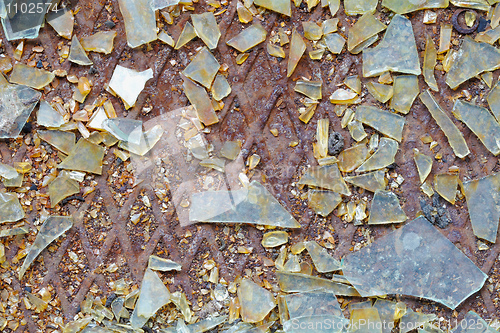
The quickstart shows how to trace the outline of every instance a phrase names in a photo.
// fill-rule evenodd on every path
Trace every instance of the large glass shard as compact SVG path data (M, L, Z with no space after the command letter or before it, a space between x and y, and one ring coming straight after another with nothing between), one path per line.
M46 247L53 241L59 237L65 232L71 228L73 224L73 218L65 216L49 216L43 223L39 230L35 240L31 246L22 266L19 271L19 279L23 279L22 278L24 274L31 264Z
M462 302L482 287L488 276L483 272L432 225L424 217L420 217L356 252L346 255L343 261L343 274L363 297L370 297L378 295L399 294L429 299L454 309Z
M289 238L288 233L284 231L272 231L264 234L263 237L262 242L261 242L263 247L267 248L271 248L275 247L280 246L287 243Z
M434 69L436 65L437 59L437 50L433 41L431 37L428 34L426 42L426 46L424 55L423 70L423 75L426 82L432 90L437 91L439 90L437 84L434 73Z
M221 34L214 15L213 12L208 11L202 14L191 14L191 17L194 29L198 37L200 37L207 46L212 50L216 48Z
M75 141L76 137L74 133L70 132L59 131L53 130L39 130L37 133L40 138L56 148L65 154L69 154L75 146Z
M439 194L445 199L452 204L455 204L455 200L456 196L457 188L459 181L459 177L458 173L447 173L443 174L439 174L435 175L434 184L435 182L435 191Z
M338 166L341 172L352 172L357 168L367 159L369 155L369 151L365 144L359 144L344 150L338 155L338 161L339 159Z
M2 7L2 25L7 40L28 39L33 39L38 37L40 27L43 23L46 13L54 1L37 0L33 0L28 2L24 2L2 1L1 7ZM31 5L29 6L21 6L24 5Z
M74 63L81 65L92 65L93 63L88 57L75 34L72 39L70 51L68 58L68 60Z
M406 221L408 217L406 215L402 209L400 205L398 197L394 193L389 191L377 190L374 195L371 205L369 219L367 224L376 224L399 223Z
M359 296L359 294L352 286L345 284L336 282L329 280L299 273L292 273L281 271L277 271L276 274L279 286L280 286L281 290L288 293L297 292L324 291L335 295L348 296Z
M468 181L463 183L463 187L472 226L474 234L479 238L484 239L492 243L496 242L499 221L500 219L500 174L495 174L480 179Z
M217 123L219 120L216 114L211 101L205 89L194 82L188 78L184 78L183 88L184 92L191 104L195 107L197 115L200 121L207 126Z
M296 83L294 90L297 92L301 93L310 98L316 100L321 100L322 98L322 90L321 92L322 85L322 81L314 81L298 80Z
M500 125L493 116L487 109L468 102L457 99L455 103L452 111L456 118L465 123L491 153L496 156L500 154Z
M445 113L437 102L432 95L428 89L420 94L420 98L422 102L427 108L438 125L444 133L448 139L448 141L454 152L457 157L463 158L469 154L470 152L465 140L459 130L449 117Z
M262 321L267 315L276 305L273 294L269 291L261 287L249 279L243 278L237 292L241 308L240 313L243 321L245 322L254 323Z
M338 193L329 191L315 190L308 190L308 203L309 207L315 211L315 213L320 215L324 217L328 216L340 203L342 201L342 197Z
M301 178L298 183L300 185L305 185L317 187L331 190L337 193L345 195L350 195L351 193L344 181L341 175L339 168L336 163L331 165L316 166L309 168L306 172Z
M401 113L406 114L409 112L414 101L418 95L420 91L417 76L411 75L399 75L394 78L394 94L391 100L390 105L391 108Z
M104 148L98 145L96 145L85 139L81 138L76 145L71 151L67 157L58 166L58 168L70 170L90 172L90 173L101 174L102 172L102 162L104 155Z
M467 36L464 39L460 48L456 55L451 67L446 76L446 82L450 88L455 89L464 82L475 76L484 72L496 70L496 69L500 68L500 50L493 46L486 43L479 43Z
M161 138L164 132L164 131L161 125L156 125L143 133L140 140L140 144L137 145L130 142L124 141L120 141L118 145L119 147L137 155L143 156L152 149Z
M187 77L203 85L209 90L212 85L212 83L220 67L220 65L216 59L206 47L203 47L196 55L182 73Z
M14 193L0 193L0 223L15 222L25 217L25 214L23 209L19 202L18 196Z
M426 179L430 173L432 169L432 167L433 161L431 157L426 155L419 152L418 149L414 149L414 160L417 167L418 172L421 183L424 183Z
M348 38L348 51L355 54L359 52L352 52L356 49L364 42L375 36L380 32L386 29L388 27L382 23L378 20L375 17L372 13L368 12L359 18L359 20L349 29Z
M344 6L345 12L347 15L351 15L364 14L368 12L372 13L375 12L377 6L378 0L344 0Z
M301 35L294 29L292 33L292 37L291 39L289 56L287 66L287 77L290 77L293 73L297 65L306 49L306 45Z
M19 63L14 66L12 73L10 77L10 82L31 87L35 89L42 89L46 86L52 82L55 77L54 74L43 69L35 68Z
M388 182L385 176L385 170L379 170L360 175L348 177L344 177L344 180L349 183L372 192L379 190L384 190L386 187Z
M366 105L360 105L356 110L355 115L355 119L366 125L370 126L383 134L400 142L402 138L402 133L405 122L404 118L394 113L387 111L379 109L377 107Z
M340 54L342 51L344 47L345 43L345 39L340 34L336 33L329 33L331 34L327 34L324 38L325 43L329 51L334 54Z
M155 11L149 6L150 0L119 0L119 5L125 26L127 40L129 47L134 48L153 41L157 39Z
M363 172L381 169L386 167L395 162L395 156L398 150L399 146L398 142L394 140L387 138L383 137L380 141L379 146L376 152L361 165L355 172Z
M73 12L65 8L62 14L55 11L53 13L52 11L47 14L46 19L47 23L52 26L55 31L56 31L58 35L69 40L70 40L73 32L74 24L74 19Z
M190 41L197 36L195 31L194 28L190 22L186 22L186 23L177 41L174 49L179 49Z
M488 104L490 108L490 109L498 122L500 122L500 86L498 82L497 82L493 88L491 90L487 97Z
M181 271L182 266L179 264L171 260L162 258L154 255L150 255L148 263L148 268L153 270L160 271L170 271L174 270L177 271Z
M390 23L382 40L376 47L364 50L363 55L363 77L370 77L377 76L387 71L398 72L417 75L421 74L420 64L412 27L410 20L400 15L395 15Z
M15 178L18 177L18 173L16 169L6 164L4 164L0 162L0 177L4 178L5 179L10 180Z
M458 7L462 7L469 8L486 11L489 11L491 7L490 8L490 3L486 0L450 0L450 2L454 5Z
M116 31L102 31L94 34L90 36L83 37L80 41L81 45L85 51L90 51L107 54L111 53L113 49L114 38L118 35Z
M341 269L341 265L340 262L330 255L325 248L321 247L317 242L313 241L305 241L304 244L312 260L317 271L321 273L326 273L336 271Z
M252 224L267 225L281 227L298 228L301 226L290 213L286 211L272 195L259 183L253 180L247 188L231 191L211 191L196 193L192 194L189 215L190 222L197 222L247 223Z
M109 119L105 119L103 122L103 128L117 139L122 141L126 141L132 144L139 145L140 143L143 132L142 131L142 121L138 120L129 119L123 118L113 118Z
M144 88L147 81L153 77L153 72L150 68L141 72L117 65L114 71L108 86L123 100L126 109L133 107L139 95Z
M51 207L55 207L59 202L68 197L72 195L80 192L80 187L78 182L70 177L69 173L65 171L62 171L57 178L52 181L49 185L49 192Z
M0 104L0 114L2 115L0 119L0 139L7 138L16 138L20 133L26 122L30 116L32 111L41 97L41 93L33 89L23 85L9 84L0 73L0 100L2 101Z
M449 0L425 0L421 1L403 0L383 0L381 5L387 8L398 14L404 14L416 11L425 9L438 8L447 8L449 5Z
M227 45L231 46L237 50L241 52L245 52L259 44L265 41L267 32L260 24L253 24L253 25L245 29L240 33L228 41L227 40Z
M41 100L37 114L37 124L42 126L49 127L54 127L54 128L62 126L65 122L65 121L61 114L54 109L49 103L44 100Z
M155 272L148 268L147 268L144 275L141 286L139 297L135 306L133 316L142 317L140 321L147 320L151 317L162 307L170 302L170 298L171 296L169 291L163 282ZM134 328L141 328L136 326L131 319L131 323Z
M267 0L254 0L254 4L265 8L285 15L291 17L291 2L288 0L275 0L271 1Z
M382 103L386 103L393 95L393 86L384 84L377 83L377 82L370 81L366 83L366 86L370 94L377 100Z

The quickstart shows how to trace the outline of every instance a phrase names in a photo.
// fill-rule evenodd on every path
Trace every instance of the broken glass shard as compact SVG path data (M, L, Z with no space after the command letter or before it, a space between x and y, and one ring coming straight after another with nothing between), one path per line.
M72 39L70 51L68 58L68 60L74 63L81 65L92 65L93 63L88 57L75 34Z
M352 328L349 332L356 333L381 333L381 329L383 326L377 309L371 306L371 302L369 302L368 306L357 308L353 308L351 311L350 325Z
M134 48L153 41L157 39L156 22L155 13L149 4L150 0L118 0L120 11L122 15L125 26L127 40L129 47Z
M179 49L190 41L197 36L195 31L194 28L190 22L186 22L186 23L178 39L174 49Z
M495 174L480 179L468 181L463 183L463 187L472 226L474 234L479 238L484 239L492 243L496 242L499 221L500 219L500 174Z
M18 173L16 172L17 175L13 178L10 179L4 178L2 181L5 187L21 187L24 179L24 175L22 173Z
M261 287L249 279L243 278L237 291L238 297L241 306L240 311L241 317L244 322L254 323L262 321L267 315L276 305L273 294L269 291Z
M219 74L218 74L215 79L212 86L211 90L212 96L216 101L220 101L231 93L231 88L227 80L223 75Z
M341 269L341 265L339 261L334 258L328 253L326 249L320 246L317 242L313 241L305 241L304 244L312 260L317 271L321 273L326 273L336 271Z
M377 299L373 305L373 307L377 309L381 321L386 324L382 326L382 333L391 333L392 329L395 325L394 326L394 321L400 319L406 309L406 305L401 302L394 302L386 300L381 299Z
M36 238L34 242L31 246L22 266L19 271L19 279L23 279L22 278L24 274L31 264L46 247L52 242L59 237L65 232L71 228L73 224L73 218L65 216L49 216L43 223L39 230Z
M483 72L490 71L500 68L500 50L493 46L486 43L479 43L466 36L463 41L461 46L449 71L446 76L446 82L450 88L455 89L462 83Z
M90 51L107 54L111 53L113 49L114 38L118 35L116 31L102 31L89 36L83 37L80 41L81 45L85 51Z
M196 193L192 194L189 216L190 221L197 222L247 223L252 224L268 225L280 227L299 228L300 226L293 216L283 208L275 198L259 183L254 181L249 184L248 188L232 191L211 191Z
M17 63L14 67L12 73L10 77L10 82L31 87L35 89L42 89L46 86L52 82L55 77L54 74L43 69L34 68L23 64Z
M349 132L351 136L355 141L359 142L363 140L367 137L367 134L364 129L363 124L355 120L353 120L348 123L348 126Z
M340 54L342 51L344 47L346 41L345 40L340 34L336 33L332 33L325 35L324 40L329 51L334 54Z
M213 158L205 159L199 162L200 165L209 168L211 168L220 172L224 172L225 170L225 162L223 159L212 157Z
M36 1L24 2L2 1L0 8L0 15L2 18L2 26L7 40L28 39L33 39L38 37L40 27L43 25L46 12L48 12L51 1L47 2L40 0L34 0Z
M433 321L437 319L437 316L434 314L426 314L414 311L410 308L408 308L406 313L401 319L400 324L401 328L400 333L406 333L415 329L415 328L423 326L425 323Z
M64 12L62 14L60 9L59 12L51 11L47 14L46 19L47 23L52 26L59 36L70 40L73 32L74 23L74 19L73 12L65 8L61 10Z
M481 73L481 78L486 84L490 89L492 86L493 80L493 76L492 72L486 72L482 74Z
M387 29L382 41L374 48L364 50L363 55L363 77L370 77L377 76L387 71L398 72L417 75L421 74L420 64L416 47L415 38L410 20L400 15L395 15Z
M37 114L37 124L43 126L56 128L62 126L65 122L63 116L57 111L47 102L45 100L41 100Z
M252 21L253 19L252 13L239 1L237 3L237 11L240 22L244 23L248 23Z
M393 86L391 85L381 84L376 82L370 81L366 83L366 86L370 94L381 103L386 103L393 95Z
M316 22L310 21L303 21L302 24L304 32L304 37L309 40L314 41L316 41L320 40L323 34L323 29Z
M356 252L346 255L343 261L343 274L363 297L370 297L378 295L399 294L429 299L454 309L462 302L482 287L488 276L482 272L479 268L423 217L419 217L393 232Z
M103 122L103 128L117 139L122 141L126 141L132 144L139 145L143 134L142 129L142 121L138 120L129 119L123 118L112 118L110 119L105 119Z
M394 94L391 100L390 105L391 108L401 113L406 114L410 111L411 106L418 95L420 91L417 76L411 75L399 75L394 78Z
M141 137L140 144L138 145L125 141L120 141L118 145L119 147L132 153L138 155L143 156L151 150L161 138L164 132L164 131L161 125L157 125L144 132Z
M293 73L297 65L306 49L306 45L301 35L294 29L292 32L292 36L291 40L290 47L289 57L287 65L287 77L290 77Z
M321 100L322 98L322 90L321 92L322 85L322 81L314 81L298 80L296 83L294 90L297 92L301 93L310 98L316 100Z
M378 190L384 190L387 185L387 181L385 177L385 170L379 170L371 172L364 174L355 176L345 177L344 178L345 181L358 187L363 188L369 191L374 192Z
M497 28L485 31L480 33L476 36L475 41L480 42L484 42L489 44L492 45L500 38L500 29L498 26ZM466 12L466 14L468 13L470 12Z
M457 99L455 103L452 111L456 118L465 123L491 153L496 156L500 154L500 125L489 111L489 110L471 103Z
M454 5L458 7L462 7L475 9L479 10L488 11L490 10L490 4L488 1L484 0L450 0L450 2Z
M253 25L245 29L240 33L228 41L227 40L227 45L232 47L241 52L245 52L259 44L265 41L267 32L260 24L253 24Z
M70 170L90 172L90 173L101 174L102 172L102 162L104 155L104 148L98 145L96 145L83 138L81 138L69 154L58 166L58 168Z
M220 67L220 65L216 59L206 47L203 47L196 55L188 66L184 70L182 73L187 77L203 85L209 90L212 85L212 83Z
M400 205L398 197L394 193L389 191L377 190L374 195L371 205L369 219L367 224L376 224L399 223L406 221L407 217Z
M267 248L271 248L275 247L280 246L287 243L288 241L288 233L284 231L272 231L264 234L263 237L262 242L261 242L263 247Z
M377 6L378 0L344 0L344 8L347 15L351 15L364 14L368 12L372 13L375 12Z
M25 217L25 214L23 209L19 202L18 196L14 193L0 193L0 223L15 222Z
M397 153L399 146L398 142L389 138L382 137L380 141L379 146L376 152L361 165L355 172L363 172L381 169L386 167L393 163L394 163L396 153Z
M311 276L299 273L292 273L281 271L277 271L276 274L279 285L282 291L289 293L298 292L322 291L334 294L334 295L349 296L359 296L359 293L352 286L326 279Z
M283 58L286 56L283 48L277 45L271 44L272 43L268 43L266 44L267 48L267 51L271 56Z
M355 93L359 95L361 92L362 87L361 86L361 81L358 75L353 75L345 78L344 83L348 88L352 89Z
M381 5L387 8L398 14L404 14L420 10L426 9L443 8L447 8L449 4L449 0L425 0L421 1L403 0L383 0Z
M305 185L328 189L340 194L347 195L351 194L341 175L339 168L337 164L331 164L333 165L317 166L309 168L306 172L301 178L298 183L300 185Z
M220 151L221 156L226 158L230 160L235 160L238 156L241 150L241 142L239 141L226 141L223 145Z
M40 138L56 148L65 154L69 154L73 149L75 145L75 139L76 137L74 133L70 132L59 131L53 130L40 130L36 133Z
M400 142L402 138L402 133L405 122L404 118L398 115L385 110L379 109L373 106L365 105L360 105L356 110L355 115L355 119L375 129L383 134Z
M49 185L49 192L51 207L55 207L59 202L68 197L72 195L80 192L80 187L78 182L70 177L68 172L62 171L57 178L52 181Z
M349 31L348 36L348 48L349 52L355 54L359 53L362 49L362 44L374 37L377 39L377 34L388 27L375 18L373 14L369 12L363 14L360 18ZM365 47L370 46L366 45Z
M140 72L117 65L114 71L111 79L109 83L109 88L113 90L123 101L126 109L133 107L139 95L144 88L147 81L153 77L153 71L150 69Z
M199 119L204 125L208 126L217 123L219 120L216 114L211 101L205 89L188 78L184 78L183 88L184 92L191 104L195 107L197 115Z
M289 255L288 260L283 267L283 270L289 272L299 273L301 270L301 266L299 261L299 257L296 255Z
M338 168L343 172L352 172L364 162L369 156L369 152L365 144L359 144L344 150L338 155Z
M337 89L337 90L333 92L329 99L332 104L353 104L358 103L360 102L357 94L354 92L350 90L344 89Z
M227 320L227 316L218 316L216 317L209 317L206 319L201 320L193 324L186 325L181 319L178 319L176 327L172 327L165 329L158 330L161 333L176 333L180 332L185 333L200 333L210 331L214 329L218 326L223 323ZM248 333L253 330L243 329L245 330L233 330L231 329L227 331L229 333ZM254 327L251 325L246 323L250 327ZM245 324L240 322L239 324ZM254 333L260 333L260 331Z
M427 177L430 173L432 169L432 166L433 162L432 158L426 155L419 152L418 149L414 149L414 160L418 170L419 176L421 183L424 183Z
M197 36L202 39L205 44L212 50L216 48L221 34L214 15L212 11L208 11L202 14L191 14L192 21L194 30Z
M434 73L434 69L436 65L437 59L437 51L434 43L431 37L428 34L426 42L426 46L424 55L423 70L423 75L426 82L432 90L437 91L439 90L437 84Z
M151 7L153 10L154 11L168 7L178 5L180 1L181 0L152 0L151 3Z
M481 318L478 314L473 311L469 311L465 316L462 321L460 321L453 331L450 332L455 333L492 333L497 331L490 327L486 321Z
M175 42L171 36L169 34L162 30L158 35L158 39L165 43L166 44L172 47L176 46L175 45Z
M0 162L0 177L1 177L8 180L18 177L18 171L14 168L6 164Z
M440 37L439 48L438 53L440 54L445 52L449 50L450 49L453 26L450 24L441 24Z
M265 8L285 15L291 17L291 2L288 0L275 0L271 1L267 0L254 0L254 4Z
M0 232L0 238L4 237L8 237L12 236L19 235L27 234L29 231L29 227L25 226L21 226L23 227L18 227L7 229L1 229Z
M335 192L316 190L308 190L308 203L309 207L315 211L315 213L320 215L324 217L328 216L340 203L342 200L341 195Z
M432 95L428 89L420 94L420 98L423 103L427 108L438 125L444 133L448 139L449 143L457 157L463 158L469 154L470 152L465 140L459 130L449 117L445 113L437 102Z

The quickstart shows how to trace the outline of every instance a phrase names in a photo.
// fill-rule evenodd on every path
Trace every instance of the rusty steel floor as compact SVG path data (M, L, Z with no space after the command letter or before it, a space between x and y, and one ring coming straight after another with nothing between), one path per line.
M150 254L164 254L184 267L182 272L176 273L169 286L170 292L181 288L192 303L209 303L209 295L201 296L197 291L210 287L196 276L202 260L213 257L219 267L221 277L230 282L247 268L263 266L262 257L276 258L277 250L265 250L261 245L263 231L247 225L241 225L242 239L230 240L220 225L198 224L184 228L179 225L173 205L163 211L151 186L132 187L128 182L116 184L117 178L127 173L125 166L117 162L114 154L106 154L103 176L95 176L96 190L85 198L85 202L68 204L63 207L76 218L74 227L50 246L33 265L23 280L19 281L13 270L2 274L12 279L0 279L0 287L18 291L20 296L30 287L53 286L52 294L60 304L38 315L20 305L26 324L19 326L16 332L46 331L49 316L62 316L65 322L72 320L79 310L79 306L89 292L106 297L110 292L109 283L122 277L139 286ZM229 66L228 79L233 90L219 116L220 122L212 127L208 138L216 147L225 141L240 139L248 149L246 155L257 153L262 157L253 179L266 179L265 186L299 221L303 228L291 232L291 244L308 237L312 239L328 230L335 238L334 256L339 259L349 252L355 244L365 241L363 229L368 229L375 239L391 231L390 226L358 227L342 221L333 214L326 218L319 218L308 208L305 200L300 199L300 190L294 185L309 165L316 165L312 150L317 120L327 116L333 129L342 133L348 148L353 142L348 132L342 129L333 105L324 97L308 125L298 119L299 96L293 89L295 79L302 76L323 81L323 96L330 95L348 74L361 74L361 56L344 52L332 60L313 61L304 55L291 79L286 78L286 62L267 55L264 42L251 50L249 58L241 66L235 63L235 52L224 43L239 32L242 26L236 14L236 1L230 1L227 11L218 17L222 37L214 54L219 61ZM189 61L189 55L203 43L197 39L177 51L159 42L134 49L128 48L123 23L117 0L101 1L79 1L74 33L79 37L108 29L103 23L116 17L117 36L112 54L89 53L97 73L91 75L88 68L72 65L68 60L59 65L57 50L61 38L49 27L42 28L39 38L25 41L24 63L32 53L31 48L41 44L46 51L35 54L35 59L49 62L48 70L65 69L69 74L93 76L94 86L86 101L92 101L104 91L104 86L110 79L116 64L139 70L153 68L154 78L148 82L135 107L125 113L121 100L107 94L120 116L147 120L189 104L182 90L182 80L179 73ZM394 171L403 176L405 181L396 192L409 219L413 219L420 210L420 198L424 197L413 160L413 147L428 154L430 149L419 140L427 132L436 141L443 156L442 161L435 161L431 175L446 171L453 165L460 167L461 177L478 178L499 170L498 158L493 157L466 126L456 121L472 153L462 161L455 157L444 135L421 102L417 98L408 116ZM498 278L500 243L494 244L486 251L477 251L477 240L472 231L465 200L458 200L456 205L446 204L453 222L440 231L491 277L482 290L451 311L436 303L405 297L399 298L415 309L435 313L447 319L460 317L472 308L485 318L500 317ZM302 31L301 21L329 18L319 5L310 13L292 6L293 20L268 12L261 23L268 32L282 23ZM410 15L419 52L423 52L427 33L438 43L439 22L450 22L454 7L438 11L438 24L422 25L423 10ZM476 78L453 92L445 85L443 72L435 71L439 87L439 101L449 112L456 96L465 88L485 104L485 85ZM24 134L24 140L0 141L0 151L5 163L27 159L33 140L31 134ZM19 250L33 241L35 235L32 231L27 237L10 237L6 243L7 260L11 260ZM65 100L71 98L72 88L68 82L61 80L59 86L47 95L47 100L59 95ZM27 213L27 221L35 228L34 221L40 212L36 191L27 191L33 209ZM150 218L148 223L131 224L129 217L132 206L141 207ZM190 15L185 12L168 29L175 40ZM252 255L229 252L228 245L232 242L254 248ZM346 16L341 8L337 16L340 20L341 32L346 35L354 20ZM5 52L11 57L16 43L8 43L0 30ZM82 258L80 266L74 264L69 255L70 250ZM153 199L150 207L145 207L141 199L144 194ZM274 273L266 269L262 277L275 282ZM202 1L194 6L196 12L206 11L206 4ZM364 101L382 106L369 95L365 93ZM115 262L119 269L111 273L105 269ZM276 138L268 131L277 127L281 134ZM147 115L142 112L144 106L154 106ZM293 148L288 145L293 140L299 140L299 145ZM37 184L39 180L29 179L28 184ZM426 85L419 76L421 90ZM336 70L329 76L332 65ZM118 177L110 177L117 171Z

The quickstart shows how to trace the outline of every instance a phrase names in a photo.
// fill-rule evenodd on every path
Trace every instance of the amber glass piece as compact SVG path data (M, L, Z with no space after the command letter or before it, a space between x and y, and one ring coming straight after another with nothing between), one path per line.
M398 198L394 193L389 191L377 190L374 195L371 205L369 219L367 224L376 224L399 223L406 221L407 217L400 205Z
M15 222L25 217L25 214L23 209L16 194L12 193L0 193L0 224L8 222Z
M388 182L385 177L385 170L379 170L371 172L364 174L355 176L345 177L344 178L345 181L358 187L360 187L372 192L379 190L384 190L386 187Z
M269 291L261 287L249 279L243 278L237 292L241 308L240 313L243 321L246 322L254 323L262 321L266 316L276 305L273 294Z
M459 182L459 175L456 173L446 173L444 174L439 174L435 175L434 181L435 191L439 194L445 199L452 204L455 204L455 200L457 191L457 187Z
M340 173L339 167L335 164L309 168L305 174L301 178L298 183L299 184L313 186L321 188L328 189L340 194L349 195L351 194Z
M263 237L262 242L262 246L266 248L271 248L275 247L280 246L287 243L288 241L288 233L284 231L272 231L264 234Z
M201 14L191 14L191 17L195 33L202 39L209 49L216 49L221 34L214 15L212 11L208 11Z
M317 271L321 273L333 272L341 269L341 263L329 254L327 250L319 245L316 241L306 241L304 244L312 260Z
M175 48L176 50L179 49L190 41L197 36L193 26L190 22L186 22L186 23L176 43Z
M409 112L414 101L418 95L420 91L417 76L411 75L399 75L394 78L394 94L392 98L390 103L390 107L399 112L405 114Z
M430 173L432 169L432 166L433 162L432 158L426 155L419 152L418 149L414 149L414 160L418 170L419 176L421 183L424 183L427 177Z
M291 15L291 2L288 0L275 0L271 1L267 0L254 0L254 4L265 8L285 15L290 17Z
M128 45L132 48L151 42L157 39L156 24L155 12L153 10L149 5L150 0L118 0L121 13L124 21Z
M354 15L363 14L368 12L373 13L376 9L378 2L378 0L344 0L344 8L347 15Z
M68 155L73 149L75 145L75 138L76 138L75 134L71 132L67 132L52 130L39 130L37 133L39 137L43 140L47 142L59 150Z
M320 215L324 217L328 216L339 204L342 200L342 197L337 193L329 191L315 190L309 190L308 195L308 201L309 207L315 211L315 213Z
M31 87L35 89L42 89L53 81L55 75L43 69L34 68L23 64L18 63L14 67L12 73L10 77L10 82Z
M94 144L85 139L81 138L78 142L74 148L72 149L67 158L62 161L58 166L58 168L70 170L83 171L98 174L100 175L102 171L102 162L104 155L104 148L100 146Z
M421 1L403 0L383 0L381 5L387 8L398 14L404 14L420 10L433 8L447 8L449 4L449 0L425 0Z
M398 142L394 140L387 138L383 137L380 141L379 146L375 153L369 158L357 169L356 168L356 172L362 172L376 170L384 168L388 166L394 162L396 153L397 153L399 146Z
M428 34L426 42L426 46L424 55L423 70L423 75L426 82L433 91L439 91L437 84L434 73L434 69L436 65L437 59L437 51L432 39Z
M338 155L338 161L339 159L338 168L343 172L352 172L362 164L369 156L369 152L365 144L358 144L354 146L344 150Z
M394 113L377 108L373 106L365 105L360 105L356 110L355 119L375 129L383 134L400 142L402 139L402 133L405 122L404 118Z
M360 17L353 27L349 29L348 38L348 48L349 52L356 54L361 51L360 46L365 42L387 28L388 27L375 18L373 14L369 12L367 12Z
M81 45L85 51L91 51L100 53L109 54L112 52L113 48L114 39L117 35L117 31L100 31L90 36L82 37L80 41Z
M281 271L277 271L276 274L279 286L280 286L281 290L288 293L301 292L322 291L331 293L335 295L348 296L357 296L360 294L352 286L330 280L298 273L292 273Z
M71 178L66 171L62 171L57 178L52 181L49 185L49 191L51 206L54 207L62 200L72 195L80 192L80 187L78 182Z
M292 32L292 36L290 45L290 49L288 61L287 66L287 77L290 77L293 73L297 65L306 49L306 45L301 35L294 29Z
M219 120L206 91L202 86L200 86L188 78L184 78L183 88L186 95L188 99L195 108L200 121L207 126L217 123Z
M382 103L386 103L388 100L392 98L393 94L393 86L384 84L377 83L377 82L370 81L366 83L366 86L371 95L377 100Z
M209 90L212 85L212 83L220 67L219 63L206 47L203 47L196 55L182 73L187 77L203 85Z

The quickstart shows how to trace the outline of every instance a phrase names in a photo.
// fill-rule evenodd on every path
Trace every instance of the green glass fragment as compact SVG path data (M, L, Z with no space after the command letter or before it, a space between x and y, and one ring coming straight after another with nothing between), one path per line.
M387 8L398 14L404 14L420 10L426 9L443 8L447 8L449 5L449 0L425 0L421 1L403 0L383 0L381 5Z
M292 32L292 36L290 45L290 49L288 61L287 66L287 77L290 77L293 73L297 65L306 49L306 45L301 35L294 29Z
M265 8L285 15L291 17L291 2L288 0L275 0L271 1L267 0L254 0L254 4Z
M38 232L37 236L35 240L31 246L29 251L24 261L22 266L19 271L19 279L21 279L26 271L42 251L51 243L65 232L70 229L73 225L73 218L65 216L49 216L43 223Z
M134 48L144 44L149 43L157 39L156 24L155 12L153 10L149 5L150 0L118 0L120 11L122 15L125 26L128 46Z
M110 54L113 49L114 39L117 35L117 31L100 31L90 36L82 37L80 41L81 45L85 51L91 51L99 53Z
M430 173L432 169L432 166L433 162L432 158L426 155L419 152L418 149L414 149L414 160L419 174L420 182L423 184Z
M444 133L447 138L449 143L457 157L463 158L469 154L470 152L465 140L459 130L449 117L445 113L437 102L432 95L428 89L420 94L420 99L427 108L438 125Z
M181 271L182 266L179 264L171 260L162 258L154 255L150 255L148 263L148 268L152 270L161 271L170 271L174 270L177 271Z
M315 213L320 215L324 217L328 216L338 205L342 201L342 197L338 193L329 191L315 190L308 190L308 203L309 207L315 211Z
M490 108L490 109L498 122L500 122L500 85L498 81L493 88L491 90L487 97L488 104Z
M222 75L218 74L215 79L212 86L211 90L212 96L216 101L220 101L231 93L231 87L228 82L226 78Z
M52 82L55 77L54 74L45 70L32 67L19 63L15 64L10 78L10 83L15 83L27 86L36 89L42 89L46 86Z
M164 132L161 125L157 125L142 133L144 134L141 137L140 144L137 145L130 142L124 141L120 141L118 145L119 147L132 153L138 155L143 156L151 150L161 138ZM114 144L112 141L107 144Z
M150 68L141 72L118 65L117 65L114 70L113 74L109 83L109 88L113 90L123 101L126 109L133 107L139 95L144 88L147 81L153 77L153 72ZM131 84L132 81L135 84Z
M73 32L74 22L74 18L72 10L65 10L63 14L54 12L54 13L50 12L47 14L46 19L48 24L51 25L58 35L69 40L70 40Z
M259 44L265 41L267 32L260 24L253 24L253 25L245 29L240 33L228 41L227 45L231 46L237 50L241 52L245 52Z
M380 141L379 146L376 152L361 165L355 172L363 172L381 169L386 167L393 163L394 163L396 153L397 153L399 146L398 142L389 138L382 137Z
M355 93L359 95L361 92L362 87L361 86L361 81L358 75L351 75L353 76L349 76L344 79L344 83L348 88L352 89Z
M369 156L369 152L365 144L358 144L342 151L338 156L338 168L343 172L352 172L362 164Z
M194 28L190 22L186 22L186 23L177 41L174 49L179 49L190 41L197 36L195 31Z
M374 195L371 206L368 224L376 224L399 223L406 221L407 217L400 205L398 197L394 193L389 191L377 190Z
M346 42L345 40L340 34L336 33L332 33L325 35L324 38L326 45L329 51L334 54L340 54L342 51Z
M44 100L41 100L37 114L37 124L42 126L49 127L54 127L54 128L62 126L65 122L63 116L52 107L49 103Z
M75 34L72 39L70 51L69 55L68 60L74 63L81 65L92 65L93 63L88 57Z
M379 190L385 190L388 182L385 177L385 170L379 170L360 175L347 177L344 177L344 180L349 183L372 192Z
M348 15L352 15L363 14L368 12L372 13L375 12L378 2L378 0L344 0L344 5L345 13Z
M261 287L249 279L243 278L237 292L241 308L240 313L243 321L245 322L254 323L262 321L267 315L276 305L273 294L269 291Z
M347 195L351 194L340 173L339 167L335 164L331 164L333 165L328 165L309 168L306 172L301 178L298 183L300 185L304 185L313 186L325 189L328 189L340 194Z
M433 91L439 91L437 84L434 73L434 69L436 65L437 59L437 51L434 43L431 37L428 34L426 42L426 46L424 55L423 70L423 75L426 82Z
M54 130L39 130L37 133L40 138L56 148L65 154L69 154L75 146L75 139L76 137L74 133L70 132L66 132Z
M387 29L382 41L374 48L368 49L363 52L363 77L370 77L377 76L387 71L398 72L417 75L421 74L420 64L412 27L410 20L400 15L395 15Z
M301 93L310 98L316 100L321 100L322 98L322 90L321 92L322 85L322 81L314 81L298 80L296 83L294 90L297 92Z
M340 270L341 266L340 262L334 258L328 253L326 249L320 246L317 242L313 241L305 241L304 244L312 260L317 271L321 273L326 273Z
M70 170L83 171L98 174L100 175L102 172L102 161L104 157L104 148L98 145L96 145L83 138L81 138L69 154L58 166L58 168Z
M264 234L263 237L262 242L261 242L263 247L267 248L271 248L275 247L280 246L287 243L288 241L288 233L284 231L272 231Z
M304 32L304 37L309 40L313 41L317 41L320 40L323 34L323 29L317 23L310 21L303 21L302 24Z
M417 76L411 75L399 75L394 78L394 94L391 100L390 105L391 108L401 113L406 114L409 112L414 101L418 95L420 91Z
M25 217L25 214L23 209L19 202L18 196L14 193L0 193L0 224L8 222L15 222Z
M72 179L66 171L62 171L57 178L52 181L49 185L49 194L51 203L51 207L55 207L59 202L68 197L72 195L80 192L80 188L79 184L76 180Z
M490 5L487 0L450 0L450 2L454 5L458 7L462 7L480 10L487 11L491 10L490 9Z
M382 84L372 81L366 82L366 86L370 94L377 100L382 103L386 103L388 100L392 98L393 94L393 86L391 85Z
M199 119L204 125L208 126L217 123L219 120L216 114L211 101L205 89L188 78L184 77L183 89L186 96L192 105L195 107L197 115Z
M283 292L291 293L296 292L301 292L322 291L334 294L334 295L349 296L359 296L359 293L352 286L345 284L336 282L329 280L299 273L292 273L281 271L277 271L276 274L279 286Z
M218 26L213 12L208 11L201 14L191 14L192 21L194 30L197 36L202 39L205 44L212 50L216 48L221 34L220 30Z
M375 129L383 134L400 142L402 139L402 133L405 122L404 118L396 114L383 110L377 108L373 106L365 105L360 105L356 110L355 115L355 119Z
M455 201L458 183L459 183L459 177L458 173L447 173L443 174L439 174L435 175L434 181L435 191L439 194L445 199L452 204L455 204Z

